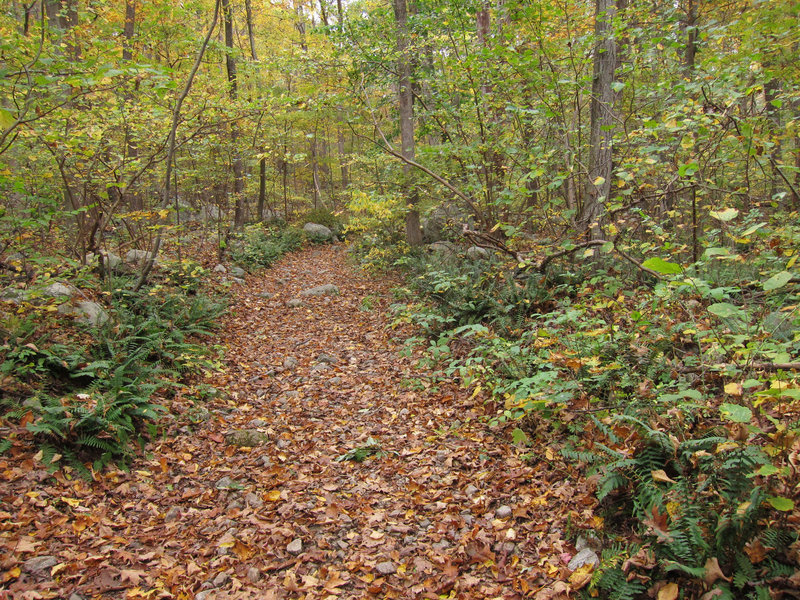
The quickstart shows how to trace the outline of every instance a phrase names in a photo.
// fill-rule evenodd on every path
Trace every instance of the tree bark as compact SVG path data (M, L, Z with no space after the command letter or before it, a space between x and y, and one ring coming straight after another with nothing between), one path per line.
M408 13L406 0L393 0L394 10L397 29L396 38L398 53L398 103L401 139L401 153L404 159L403 168L403 183L407 208L405 224L407 242L412 246L422 245L422 235L419 216L417 191L413 179L413 172L409 163L404 161L415 161L414 117L411 58L410 54L408 24Z
M176 148L176 135L180 119L182 105L189 93L218 20L220 5L221 0L217 0L215 4L213 18L206 36L197 54L191 71L173 109L171 126L167 141L167 152L164 184L162 189L161 208L169 207L171 193L170 188L172 169ZM163 229L159 228L150 250L150 257L146 260L133 291L138 291L147 280L154 264L161 246Z
M243 192L244 188L244 173L243 164L238 146L239 133L237 124L234 120L231 124L231 131L232 163L234 179L234 227L238 229L244 225L245 217ZM224 23L224 29L226 52L226 68L229 85L229 96L234 102L238 96L238 82L236 61L233 53L234 49L233 19L231 5L231 0L221 0Z
M252 10L252 0L245 0L246 23L247 27L248 37L251 53L251 57L253 61L258 61L256 50L254 32Z
M578 221L579 227L592 239L600 239L603 235L603 217L605 210L603 204L609 197L611 189L613 136L616 120L614 103L616 95L612 86L617 65L617 45L613 30L613 20L616 13L616 0L596 0L595 31L595 43L593 69L588 177L585 196Z

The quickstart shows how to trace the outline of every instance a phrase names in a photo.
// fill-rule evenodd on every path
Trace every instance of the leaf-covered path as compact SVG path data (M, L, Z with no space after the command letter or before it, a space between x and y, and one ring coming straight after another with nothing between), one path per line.
M421 389L425 374L412 369L414 358L401 358L402 334L387 327L386 310L391 301L390 283L370 279L350 268L340 247L324 247L293 254L236 289L217 342L227 346L226 370L204 381L224 393L201 404L186 396L175 400L176 420L129 473L109 472L91 484L63 479L55 483L34 459L2 461L3 484L19 490L14 506L2 507L5 587L17 593L37 591L45 598L212 598L490 598L557 597L567 587L568 522L580 525L590 519L588 496L547 460L531 463L520 460L518 451L486 427L482 402L452 383ZM382 452L361 462L335 459L368 444L371 437ZM302 307L286 306L305 289L335 283L340 294L302 297ZM266 439L255 447L235 445L235 433ZM37 571L35 558L48 558Z

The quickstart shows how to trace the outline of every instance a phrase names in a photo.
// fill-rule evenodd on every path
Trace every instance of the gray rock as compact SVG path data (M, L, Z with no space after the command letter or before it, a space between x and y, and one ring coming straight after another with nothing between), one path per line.
M334 236L332 231L324 225L312 223L306 223L303 227L303 231L311 238L323 241L331 240Z
M298 299L294 298L296 299L291 299L287 301L286 306L290 308L298 308L303 306L303 304L302 300Z
M246 280L238 277L231 277L230 280L231 281L236 284L240 285L244 285L246 282Z
M488 258L490 254L488 250L482 247L476 246L472 246L466 250L466 256L471 260L479 260Z
M58 309L58 313L75 317L80 321L95 326L99 326L104 324L109 321L109 316L102 306L97 303L90 301L80 301L74 305L62 304Z
M513 513L511 506L503 505L498 508L495 513L496 517L501 519L510 517Z
M294 555L298 555L302 552L303 548L302 540L300 538L296 538L291 542L287 545L286 549L289 553Z
M262 499L259 496L252 492L248 492L244 498L246 504L250 507L256 509L263 507L264 503Z
M226 445L241 447L257 447L267 442L269 438L266 434L256 429L243 429L230 432L225 435Z
M52 568L60 562L56 557L48 555L35 557L27 560L23 563L23 571L30 573L37 576L49 576Z
M70 285L58 282L54 282L42 289L42 294L51 297L62 297L71 298L77 293L77 289Z
M22 402L21 406L32 409L35 411L42 409L42 405L40 399L34 396L29 398L28 398Z
M340 291L337 285L331 284L326 284L318 286L300 292L300 296L319 296L338 295Z
M259 570L255 567L251 567L247 570L246 577L251 584L256 584L260 581L261 575Z
M253 428L264 427L268 425L268 422L263 419L257 418L255 419L254 419L249 422L249 426Z
M213 585L218 588L224 586L230 579L230 574L226 572L219 572L213 581Z
M316 361L319 363L332 364L336 364L338 361L338 359L330 354L322 353L317 357Z
M242 278L246 277L246 271L242 268L238 266L232 266L229 271L232 276L238 278Z
M176 521L180 519L181 513L180 509L176 506L172 506L165 515L164 520L167 523Z
M0 292L0 299L17 304L25 300L27 296L26 291L14 288L9 288Z
M218 273L224 274L228 272L227 271L226 267L222 264L218 264L213 268L213 272Z
M224 476L217 481L214 488L221 490L231 490L236 491L241 490L245 487L242 483L227 476Z
M125 262L132 264L139 264L143 263L151 258L151 253L145 250L131 249L126 254L125 258Z
M580 535L575 543L576 552L579 552L584 549L588 548L593 550L596 552L600 552L602 548L602 544L600 540L597 536L590 532L585 537Z
M283 363L283 367L287 369L293 369L297 367L298 363L297 359L296 358L291 356L287 356L284 360Z
M430 253L435 254L442 256L452 256L456 254L456 247L452 244L448 242L439 241L428 245L427 248Z
M329 369L330 369L329 365L324 363L319 363L314 365L310 368L310 372L316 373L319 372L325 371Z
M574 571L585 565L590 564L596 566L600 564L600 560L597 554L591 548L585 548L580 551L572 558L568 564L568 568L572 571Z
M466 495L471 497L479 491L477 487L472 484L469 484L465 489L465 493Z
M212 591L210 590L207 590L199 592L194 596L195 600L208 600L211 595L212 595Z
M269 300L273 298L274 296L275 295L269 292L262 292L257 294L257 298L258 297Z
M391 561L384 561L377 564L375 569L382 575L391 575L397 573L397 568L395 564Z

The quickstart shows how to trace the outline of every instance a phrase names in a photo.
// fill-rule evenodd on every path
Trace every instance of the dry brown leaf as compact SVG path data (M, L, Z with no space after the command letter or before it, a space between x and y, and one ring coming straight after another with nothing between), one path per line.
M721 579L727 582L731 582L731 578L727 577L723 573L716 557L712 557L707 560L704 567L705 569L705 573L703 578L705 583L710 586L711 585L718 580Z
M679 592L679 588L676 583L670 582L660 588L657 594L657 600L677 600Z

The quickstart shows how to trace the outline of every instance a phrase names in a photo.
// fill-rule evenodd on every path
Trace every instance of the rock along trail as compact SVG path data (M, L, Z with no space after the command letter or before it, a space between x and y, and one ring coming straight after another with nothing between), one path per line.
M349 267L341 247L321 247L288 256L268 270L236 287L217 342L226 346L226 370L204 381L223 393L204 402L179 395L173 407L179 415L164 437L152 443L148 459L135 462L130 473L111 472L92 484L63 480L59 484L41 475L36 497L20 497L19 530L1 539L25 550L22 561L52 557L47 565L22 563L22 581L45 597L163 598L553 598L565 591L571 547L565 531L568 519L580 525L591 517L584 493L546 461L523 463L517 450L486 428L481 402L454 384L425 385L429 379L412 367L415 357L400 358L403 334L387 327L386 309L392 301L389 282L371 280ZM336 459L374 442L371 450L381 452L361 462ZM301 295L303 291L327 284L338 286L339 294ZM15 480L21 489L30 476Z

